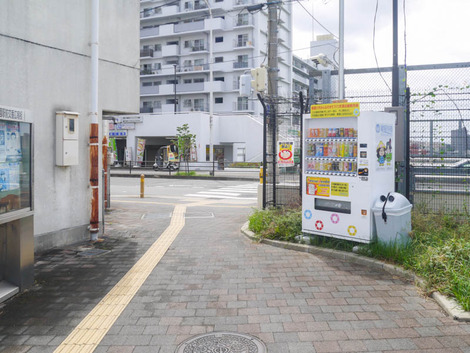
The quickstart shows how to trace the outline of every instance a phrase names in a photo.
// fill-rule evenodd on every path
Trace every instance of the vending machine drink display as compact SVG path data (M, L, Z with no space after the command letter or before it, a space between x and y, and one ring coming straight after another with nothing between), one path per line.
M304 115L303 148L303 173L302 224L303 232L351 240L366 243L373 241L375 236L374 219L371 209L375 202L380 196L394 191L394 150L395 114L380 112L361 112L359 103L332 103L334 104L311 105L311 115Z

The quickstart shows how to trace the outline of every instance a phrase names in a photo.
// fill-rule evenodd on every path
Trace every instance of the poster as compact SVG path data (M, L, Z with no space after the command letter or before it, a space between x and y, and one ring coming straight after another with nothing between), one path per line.
M307 177L306 183L307 189L307 194L309 195L322 196L329 197L330 195L330 180L329 178L319 177Z
M376 138L375 139L376 143L375 147L376 153L376 170L384 170L393 169L392 162L393 151L392 150L393 126L388 124L376 124L375 134Z
M21 151L19 131L19 124L15 122L6 122L6 159L10 161L17 161L21 159Z
M294 143L292 142L279 142L278 147L278 165L281 167L287 167L294 166Z
M0 122L0 163L2 163L6 161L6 123L4 122Z
M136 159L138 163L142 163L144 160L145 144L146 140L145 139L137 138L137 144Z

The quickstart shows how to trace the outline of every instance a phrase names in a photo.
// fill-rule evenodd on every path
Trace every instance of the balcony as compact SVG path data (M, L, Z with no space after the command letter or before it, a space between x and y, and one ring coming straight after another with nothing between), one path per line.
M182 84L177 84L177 85L176 89L177 93L199 92L203 92L204 90L204 82L200 82L196 83Z
M233 64L233 68L236 69L242 69L247 68L249 67L249 63L247 62L234 62Z
M192 31L203 30L204 28L204 21L196 21L198 22L183 23L179 23L174 25L174 32L177 33Z
M238 19L236 23L235 22L235 27L248 26L253 25L253 21L252 21L251 17L247 17L249 18L242 19Z
M244 6L253 4L253 0L234 0L233 4L235 5L233 6Z
M224 92L225 90L225 82L221 81L213 81L212 84L209 82L204 82L204 92L209 92L212 86L212 93L213 92Z
M158 95L159 93L159 87L161 86L141 86L140 89L140 95Z
M236 48L242 48L253 47L253 42L250 40L238 39L234 39L233 43L233 47Z
M155 27L151 28L144 28L140 30L140 38L151 37L160 35L159 34L159 27Z
M140 113L153 113L153 107L150 107L146 106L144 107L140 107Z
M191 48L191 52L207 51L207 49L205 45L200 45L198 46L192 46Z
M177 45L165 45L163 46L162 47L162 55L163 57L174 56L178 56L179 54L179 46Z
M140 49L140 57L143 58L152 58L154 53L154 49L150 48Z
M148 69L143 69L145 70L141 70L140 73L141 76L146 75L153 75L158 73L154 70Z

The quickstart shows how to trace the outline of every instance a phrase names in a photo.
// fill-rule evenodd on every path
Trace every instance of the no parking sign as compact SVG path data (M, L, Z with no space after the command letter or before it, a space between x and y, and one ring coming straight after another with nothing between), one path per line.
M279 142L278 149L278 165L281 167L285 167L294 166L294 143L292 142Z

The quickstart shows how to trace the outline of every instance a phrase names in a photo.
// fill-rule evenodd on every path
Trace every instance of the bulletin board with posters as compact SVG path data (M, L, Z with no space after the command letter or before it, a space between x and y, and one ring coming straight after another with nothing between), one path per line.
M31 123L28 122L26 111L0 106L0 215L10 212L26 208L31 208L31 191L32 187L31 180Z

